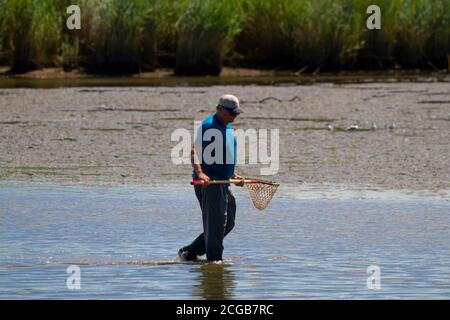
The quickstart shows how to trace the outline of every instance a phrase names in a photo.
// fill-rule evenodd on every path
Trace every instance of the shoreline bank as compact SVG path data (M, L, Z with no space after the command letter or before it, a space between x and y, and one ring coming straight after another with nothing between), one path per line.
M93 86L197 86L220 85L278 85L297 84L304 85L316 83L334 83L339 84L362 83L389 82L443 82L450 83L450 73L443 70L435 71L413 70L358 71L351 71L316 73L307 73L288 71L238 68L224 68L219 76L195 76L187 77L175 76L174 69L159 69L152 72L124 75L112 75L90 74L77 70L67 72L60 68L49 68L17 74L8 72L8 68L0 66L0 88L12 88L16 87L27 88L47 88Z

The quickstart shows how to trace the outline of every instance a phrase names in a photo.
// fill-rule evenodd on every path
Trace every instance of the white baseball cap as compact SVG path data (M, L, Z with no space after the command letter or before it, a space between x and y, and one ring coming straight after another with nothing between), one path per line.
M243 112L240 108L239 101L237 97L233 95L229 94L228 94L221 96L219 100L218 105L228 110L232 113L236 115L238 115Z

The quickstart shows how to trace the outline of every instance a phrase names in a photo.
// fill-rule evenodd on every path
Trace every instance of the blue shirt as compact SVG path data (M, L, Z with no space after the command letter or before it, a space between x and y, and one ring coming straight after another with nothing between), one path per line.
M203 120L197 131L197 136L194 142L195 146L203 148L201 156L197 154L201 164L201 166L205 174L212 179L230 179L234 173L236 161L236 150L237 142L230 122L227 126L226 126L221 123L216 114L214 114ZM194 169L193 177L194 179L198 178Z

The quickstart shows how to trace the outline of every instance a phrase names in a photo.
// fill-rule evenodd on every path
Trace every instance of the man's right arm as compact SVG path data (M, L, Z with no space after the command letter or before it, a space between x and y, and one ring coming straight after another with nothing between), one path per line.
M210 178L204 173L197 155L197 151L195 145L194 145L191 150L191 163L199 179L203 180L207 183L206 184L210 181Z

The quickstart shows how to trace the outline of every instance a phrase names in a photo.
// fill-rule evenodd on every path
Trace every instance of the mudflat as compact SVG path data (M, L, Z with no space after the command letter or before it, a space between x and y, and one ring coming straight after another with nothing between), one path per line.
M193 132L194 120L201 120L213 112L218 99L222 94L230 93L239 97L245 113L236 119L235 128L246 129L279 129L279 169L277 175L266 177L289 185L308 184L330 184L363 185L389 189L450 190L450 84L442 82L402 83L339 84L325 83L311 85L241 86L179 87L91 87L44 89L0 89L0 180L99 183L186 184L190 179L191 169L189 165L175 165L171 159L171 150L177 143L171 140L172 131L182 127ZM258 176L263 165L240 165L237 169L241 175ZM359 125L357 130L345 131L353 124Z

